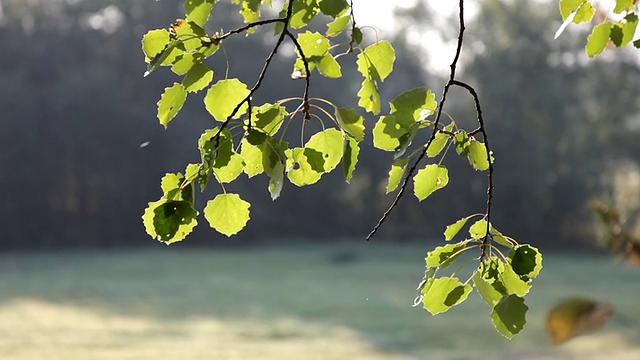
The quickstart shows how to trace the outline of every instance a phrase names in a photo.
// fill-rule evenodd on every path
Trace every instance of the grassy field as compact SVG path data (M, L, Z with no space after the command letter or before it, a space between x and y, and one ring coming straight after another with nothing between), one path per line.
M510 342L495 332L488 316L490 310L474 293L466 303L453 308L448 314L433 317L421 309L411 307L416 285L422 276L424 252L432 245L408 246L362 243L352 245L300 246L241 249L184 249L170 248L155 251L65 252L50 254L0 254L0 359L32 360L39 359L155 359L373 359L640 359L640 272L605 257L570 257L563 255L546 255L544 269L527 300L530 307L527 328ZM613 319L601 330L575 339L560 347L551 347L543 328L545 312L558 298L580 295L612 302L617 312ZM334 260L346 252L352 261L336 265Z

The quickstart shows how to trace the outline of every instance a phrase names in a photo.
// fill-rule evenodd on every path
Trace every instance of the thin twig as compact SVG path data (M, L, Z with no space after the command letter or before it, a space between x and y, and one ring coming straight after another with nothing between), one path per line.
M391 212L392 212L397 205L404 194L410 178L412 177L420 163L425 156L429 147L435 138L438 131L438 126L447 95L456 75L457 65L461 53L463 42L465 28L464 15L464 0L459 0L459 31L455 56L450 66L450 73L449 80L444 87L435 120L433 126L433 130L431 136L424 149L412 166L404 179L399 191L390 207L386 210L376 225L366 238L367 241L371 239L377 232Z

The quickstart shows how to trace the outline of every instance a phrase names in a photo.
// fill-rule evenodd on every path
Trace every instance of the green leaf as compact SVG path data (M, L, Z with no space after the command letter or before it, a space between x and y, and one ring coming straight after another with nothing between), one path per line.
M434 249L428 253L426 259L425 257L427 267L447 267L451 265L455 260L463 251L467 246L467 242L461 242L454 244L448 244L443 246L439 246Z
M161 187L163 191L163 199L171 201L176 200L183 200L192 203L193 205L194 199L193 182L185 182L185 176L180 173L168 173L161 179Z
M335 115L337 121L340 127L357 140L361 142L364 138L364 132L365 128L364 121L364 117L355 112L356 111L352 109L340 108L336 108Z
M186 20L191 21L203 27L209 18L213 5L217 0L186 0L184 5L186 12Z
M433 315L445 312L454 306L465 300L472 289L472 286L463 284L458 278L452 277L444 277L442 278L430 280L431 284L422 291L424 296L422 300L424 308Z
M341 68L339 64L330 53L326 53L321 59L318 63L317 67L321 74L327 77L332 78L338 78L342 77Z
M377 87L374 81L365 79L362 84L360 89L357 94L359 100L358 105L367 111L377 115L380 111L381 106L380 99L380 95Z
M180 42L182 47L184 48L184 52L199 52L203 46L202 39L204 38L209 39L206 34L202 26L200 26L194 22L190 21L186 21L182 19L178 19L171 26L172 31L175 33L177 38Z
M463 130L459 130L461 131L456 132L453 138L455 148L458 155L463 156L467 156L469 151L469 147L470 143L468 134Z
M526 321L526 313L528 309L524 301L524 299L515 295L509 295L502 298L493 308L491 315L492 321L497 331L507 338L510 339L522 330Z
M344 149L344 155L342 163L346 182L350 183L357 163L360 150L359 144L358 140L355 139L350 136L345 136Z
M560 0L559 4L560 8L560 10L563 20L567 18L571 13L572 12L576 10L584 3L585 3L585 0Z
M330 45L329 40L320 33L307 31L304 33L299 34L297 39L300 46L306 58L312 61L313 57L322 57L328 52Z
M142 48L145 55L149 60L154 58L167 47L170 41L170 34L168 30L162 29L152 30L148 32L143 36L142 43Z
M487 232L487 223L486 219L483 218L475 222L469 229L469 233L471 237L471 238L480 240L484 238L486 236Z
M631 42L636 31L638 23L638 16L633 13L629 13L625 18L625 22L622 28L622 40L619 46L623 47L624 46Z
M470 163L475 170L481 170L479 171L487 170L489 167L488 155L487 150L485 144L478 141L471 137L468 144L467 151L467 157Z
M204 99L205 106L208 112L218 121L222 122L226 121L229 117L237 118L247 111L247 103L245 102L240 106L238 110L234 112L238 105L246 99L250 92L246 85L237 79L225 79L218 82L209 88Z
M173 63L171 69L175 74L179 75L183 75L190 71L194 66L200 63L204 58L203 54L197 53L185 53L178 56Z
M509 253L509 261L515 273L523 280L528 282L536 277L540 272L542 268L542 255L537 248L530 245L519 245L512 247Z
M267 136L261 147L262 147L263 157L263 167L270 179L268 188L273 200L277 199L280 195L284 182L285 170L285 166L287 158L285 152L288 147L288 143L271 137Z
M319 10L319 7L316 0L298 0L293 2L292 14L290 24L292 27L297 29L305 26L310 23L313 18L315 17ZM283 8L284 14L280 14L281 17L286 14L286 6Z
M481 297L488 305L492 307L496 305L499 300L503 297L503 293L496 288L495 282L486 280L482 274L482 270L478 270L473 276L474 286L476 290Z
M438 132L435 136L434 140L432 142L429 146L427 150L427 156L430 157L434 157L441 153L444 148L449 140L450 136L444 133Z
M419 123L414 122L410 127L408 132L404 134L398 139L399 145L395 150L394 156L394 160L395 160L403 156L415 137L419 128Z
M188 72L183 79L182 84L187 92L197 92L203 89L209 85L213 79L214 72L205 65L201 63L193 66Z
M260 16L260 6L263 1L259 0L240 0L241 8L239 12L243 17L245 23L249 23L258 21ZM252 28L247 31L251 33L255 31L255 28ZM234 0L235 2L239 0Z
M395 58L395 52L389 41L383 40L369 46L357 56L357 61L358 71L364 76L366 80L383 81L392 71Z
M511 248L514 246L512 242L508 239L500 232L493 227L493 225L491 225L490 234L493 241L497 243L506 247Z
M441 165L431 164L420 170L414 177L414 195L421 201L425 199L435 191L444 187L448 184L449 180L447 168Z
M349 7L349 3L345 0L321 0L319 5L320 9L324 14L335 18L340 15L344 13Z
M157 104L158 110L157 116L160 122L166 129L168 124L178 113L186 101L187 96L187 92L184 87L184 86L178 83L174 83L173 86L166 88Z
M633 41L633 46L636 48L640 49L640 39Z
M381 116L380 118L374 127L373 132L373 143L376 148L388 151L394 151L400 148L401 142L399 140L409 132L409 128L404 126L398 122L398 119L394 116Z
M220 183L228 183L234 180L242 173L244 166L243 158L235 152L234 147L232 134L228 129L224 129L220 133L219 139L217 140L213 137L209 138L202 148L209 149L215 146L217 141L217 147L213 164L213 170L216 175L216 177ZM214 132L209 133L205 132L205 134L210 134Z
M244 228L250 218L250 203L243 200L236 194L219 194L213 200L209 200L204 210L204 216L212 228L221 233L229 237L236 234Z
M435 96L431 91L424 88L415 88L404 92L399 95L390 102L391 115L392 115L400 119L397 121L407 128L417 121L422 120L434 112L437 105L435 100Z
M224 136L220 131L218 126L214 128L205 130L198 140L198 147L200 151L203 162L205 162L211 158L215 158L214 153L221 144L221 138L216 139L216 135L220 132L220 137ZM231 134L227 130L227 135ZM229 138L226 139L229 140Z
M344 154L343 135L339 130L332 128L317 133L312 136L306 144L305 148L311 149L315 150L321 154L324 161L323 165L325 172L329 172L335 168L340 162Z
M391 192L396 190L399 185L404 177L407 167L410 158L397 159L399 160L394 161L389 172L389 177L388 184L386 190L387 194Z
M329 37L337 36L338 35L344 31L346 27L349 23L351 17L348 15L336 18L334 21L328 23L327 25L327 29L326 36Z
M152 212L153 216L152 225L157 239L168 244L184 239L193 229L197 224L196 217L199 213L193 208L191 203L187 201L165 201L161 202L151 203L145 212L145 216L149 217Z
M592 57L602 52L606 48L611 32L612 24L608 21L607 21L595 26L590 34L587 39L586 52L589 57Z
M470 218L474 216L475 215L471 215L464 218L460 219L454 223L446 227L445 232L444 231L445 240L448 241L452 240L455 236L464 226Z
M586 2L580 6L576 12L572 22L578 24L591 21L595 13L596 12L594 7L592 6L590 2Z
M634 0L616 0L616 4L614 9L614 13L619 14L625 11L632 11L634 7L636 1Z
M266 103L260 106L252 108L252 128L262 129L267 134L272 136L277 133L284 121L284 120L288 114L285 107L279 104L274 104Z
M360 28L358 27L354 27L351 35L354 42L358 44L361 44L363 39L363 34Z
M504 287L505 291L505 295L513 295L522 296L526 295L529 291L531 287L528 283L522 280L514 271L510 264L503 264L502 271L499 278L501 283Z
M294 168L288 172L287 176L292 183L300 187L316 183L321 177L324 172L323 166L324 162L322 153L313 149L305 148L296 148L292 149L288 149L284 152L286 153L289 161L286 168Z
M261 146L251 144L247 138L243 138L241 142L241 155L245 163L244 171L249 178L264 172L263 161L263 152Z

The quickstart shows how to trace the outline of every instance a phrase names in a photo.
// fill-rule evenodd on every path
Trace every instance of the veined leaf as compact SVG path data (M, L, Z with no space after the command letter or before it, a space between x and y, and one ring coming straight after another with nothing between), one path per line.
M288 113L284 107L280 104L274 104L266 103L260 106L252 108L252 128L262 129L267 134L272 136L277 133L284 121Z
M542 255L538 249L530 245L516 245L509 252L509 261L515 273L523 280L528 282L535 278L540 272L542 268Z
M515 295L509 295L502 298L494 307L491 314L492 321L497 331L507 338L510 339L522 330L526 321L526 313L528 309L524 301L524 299Z
M431 164L420 170L414 177L414 195L421 201L425 199L435 191L444 187L448 184L449 180L447 168L441 165Z
M331 37L336 36L343 32L349 23L350 19L350 15L344 15L346 16L339 17L327 24L327 30L326 35L327 37Z
M236 234L244 228L250 217L250 204L242 199L236 194L220 194L208 202L204 210L204 215L212 228L229 237Z
M343 165L343 170L345 177L346 182L348 183L351 181L358 159L360 149L358 140L355 139L348 135L345 136L344 149L344 154L342 163Z
M463 284L458 278L452 277L445 277L441 278L430 280L430 286L423 288L423 298L422 300L424 308L434 315L445 312L454 306L465 300L472 289L472 286Z
M455 236L464 226L470 218L474 216L475 215L471 215L464 218L460 219L454 223L446 227L445 232L444 231L445 240L448 241L452 240Z
M427 254L426 261L426 267L447 267L451 265L455 260L462 252L462 250L466 248L468 242L462 242L455 244L448 244L443 246L439 246L434 249Z
M323 166L325 172L329 172L335 168L340 162L344 154L343 135L339 130L332 128L314 134L308 141L305 146L306 148L315 150L321 154L324 161Z
M368 46L362 53L358 54L356 63L358 67L358 71L364 76L366 80L379 81L383 81L392 71L395 58L395 52L389 41L384 40Z
M160 122L166 129L169 122L177 115L187 98L187 92L184 87L184 86L178 83L174 83L174 85L168 88L166 88L157 104L158 108L158 112L157 116Z
M399 160L394 161L389 172L389 177L388 184L386 190L386 194L396 190L399 185L404 177L407 167L410 158L397 159Z
M313 149L305 148L296 148L292 149L288 149L284 152L287 154L288 160L287 169L294 168L288 171L287 176L292 183L300 187L316 183L321 177L324 172L323 166L324 162L322 153Z
M345 13L349 8L349 3L345 0L321 0L319 6L321 11L326 15L330 16L334 18Z
M364 132L365 128L364 121L364 117L355 112L356 111L352 109L340 108L336 108L335 114L334 114L338 123L341 128L358 141L362 141L364 138Z
M238 105L246 99L250 92L246 85L237 79L225 79L218 82L209 88L204 99L205 106L207 110L217 121L224 122L230 117L237 118L246 112L248 103L244 102L234 114L234 110Z
M213 79L214 72L205 65L201 63L193 66L184 77L182 84L187 92L197 92L203 89L209 85Z
M380 96L379 91L374 81L365 79L362 84L360 89L357 94L359 100L358 105L367 111L377 115L381 109Z
M610 37L612 25L608 20L604 22L595 26L590 34L587 39L586 51L588 56L592 57L600 53L605 49Z
M184 6L185 6L186 20L191 21L197 24L203 28L209 18L213 5L217 0L186 0Z

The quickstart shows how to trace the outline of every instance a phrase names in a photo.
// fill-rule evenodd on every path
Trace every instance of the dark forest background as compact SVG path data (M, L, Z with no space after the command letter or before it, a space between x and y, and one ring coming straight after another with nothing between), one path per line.
M145 234L140 217L146 205L160 196L159 181L163 173L182 171L184 163L198 159L196 142L201 132L213 124L197 96L192 96L166 132L156 119L156 104L164 88L177 79L168 71L157 71L147 78L139 41L147 30L165 27L183 12L181 0L52 0L42 1L4 0L0 2L0 240L0 249L27 249L98 246L161 246ZM555 6L542 6L533 2L481 0L476 17L469 22L462 77L476 87L484 106L485 118L496 160L494 223L502 232L544 248L588 245L595 237L587 204L595 198L617 206L629 217L640 203L640 70L636 54L612 50L595 60L586 60L583 50L585 35L566 34L553 41L560 17ZM339 173L324 177L322 182L304 189L287 183L280 199L271 202L264 177L234 184L252 204L252 220L240 236L228 239L207 228L204 220L186 244L253 244L278 242L362 240L393 198L383 195L392 155L370 148L364 149L351 185L345 184ZM407 195L375 241L437 240L448 223L484 209L486 177L469 169L464 160L448 157L452 170L450 186L421 203ZM433 30L434 14L421 4L397 15L403 25L391 40L398 54L394 73L381 85L386 102L410 87L427 86L439 95L444 78L426 67L428 54L440 49L419 49L410 41L412 32ZM271 30L225 42L225 51L231 60L230 75L252 84L273 41ZM290 79L293 57L281 54L255 103L300 94L302 84ZM329 97L343 107L353 103L360 79L355 73L337 81L313 77L313 95ZM236 6L219 3L207 30L230 29L241 22ZM475 115L471 100L462 92L452 93L449 111L459 122L472 121ZM218 54L210 65L217 74L225 74L225 59ZM200 199L200 206L218 190L211 185ZM345 75L354 59L341 58ZM455 29L442 29L445 39L454 36ZM367 115L368 131L377 119ZM370 132L364 143L372 144Z

